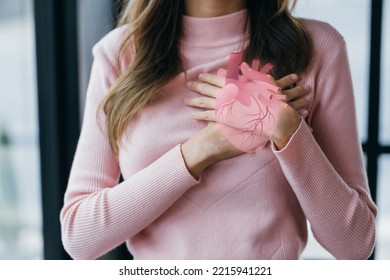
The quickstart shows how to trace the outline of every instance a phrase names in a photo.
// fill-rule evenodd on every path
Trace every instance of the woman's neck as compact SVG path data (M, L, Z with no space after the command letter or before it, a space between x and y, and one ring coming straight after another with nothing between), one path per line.
M205 17L203 18L212 17L216 17L225 15L233 13L241 10L246 7L246 0L185 0L185 14L189 16L196 17Z

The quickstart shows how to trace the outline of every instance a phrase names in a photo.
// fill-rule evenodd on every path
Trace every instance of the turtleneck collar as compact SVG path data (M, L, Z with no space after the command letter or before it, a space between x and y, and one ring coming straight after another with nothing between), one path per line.
M237 42L237 38L242 37L242 41L246 38L245 33L246 35L245 29L247 18L247 10L244 9L237 12L222 16L205 18L187 16L183 14L182 21L182 29L183 31L181 40L183 44L188 45L202 47L215 47L233 42Z

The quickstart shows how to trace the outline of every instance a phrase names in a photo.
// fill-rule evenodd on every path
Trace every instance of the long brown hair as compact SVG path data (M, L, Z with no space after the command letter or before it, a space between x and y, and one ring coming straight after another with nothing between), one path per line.
M150 102L162 86L169 82L174 76L183 71L181 55L179 49L179 40L181 33L181 17L184 11L184 0L129 0L124 8L118 25L129 24L128 32L121 45L118 60L118 68L125 61L131 49L135 54L130 63L110 90L102 104L106 117L109 140L113 152L118 155L118 144L129 121L143 108ZM290 7L294 6L296 1L282 0L247 0L249 43L244 52L246 62L258 57L264 62L271 62L274 66L273 75L278 78L290 73L302 73L307 67L311 59L312 47L310 37L302 25L291 16Z

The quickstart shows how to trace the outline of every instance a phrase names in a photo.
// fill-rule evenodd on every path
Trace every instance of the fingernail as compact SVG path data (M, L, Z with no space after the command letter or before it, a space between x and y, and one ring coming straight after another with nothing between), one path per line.
M194 115L192 116L196 118L200 116L199 112L195 112L191 114Z
M200 73L198 76L199 79L202 79L204 75L203 73Z
M298 78L299 77L295 74L291 74L290 77L291 80L296 81Z
M192 81L188 81L186 84L187 87L191 88L193 84L193 82Z

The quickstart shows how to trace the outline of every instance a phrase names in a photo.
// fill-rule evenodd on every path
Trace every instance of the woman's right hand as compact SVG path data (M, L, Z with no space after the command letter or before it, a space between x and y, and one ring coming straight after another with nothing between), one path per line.
M215 75L207 73L204 73L199 76L199 81L192 81L186 84L188 88L200 94L200 97L183 100L184 104L193 107L204 109L194 114L194 118L200 121L208 122L207 126L196 134L181 146L182 154L189 172L193 175L194 178L199 178L200 174L210 165L217 161L230 158L245 153L238 149L230 143L217 127L215 115L215 100L219 91L225 84L225 78Z
M188 170L194 178L198 179L203 171L210 165L218 161L243 154L244 152L238 149L229 142L226 138L219 130L215 122L210 121L207 127L201 130L191 138L183 144L181 146L182 154Z

